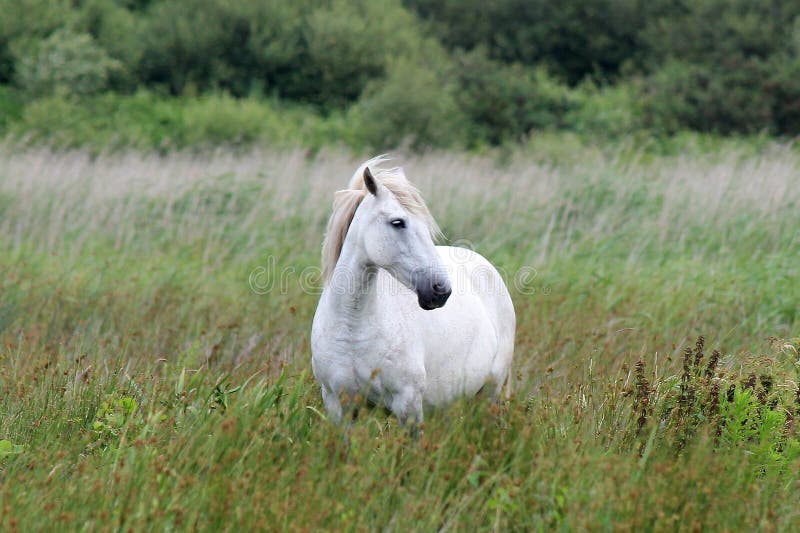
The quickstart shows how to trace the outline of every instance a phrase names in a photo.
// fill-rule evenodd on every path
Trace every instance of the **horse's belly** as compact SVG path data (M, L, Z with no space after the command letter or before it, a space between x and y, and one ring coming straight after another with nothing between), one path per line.
M443 312L441 319L430 318L424 321L425 335L425 365L426 381L424 397L425 403L432 406L440 406L451 402L457 397L474 395L483 387L490 378L495 355L497 351L497 335L489 317L476 298L462 295L461 299L455 294L454 302L448 302L444 308L429 313ZM454 304L449 310L445 311L450 304Z

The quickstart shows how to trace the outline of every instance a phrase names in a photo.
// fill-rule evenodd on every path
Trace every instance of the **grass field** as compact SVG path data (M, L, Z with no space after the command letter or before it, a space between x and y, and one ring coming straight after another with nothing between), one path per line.
M0 155L0 530L391 530L796 530L800 525L800 440L797 433L800 317L800 154L789 145L769 144L755 148L724 144L712 150L660 156L635 148L560 150L519 149L499 161L480 155L440 153L398 159L422 191L450 241L474 247L506 273L518 317L513 399L497 406L471 399L427 416L423 435L415 442L380 410L365 412L346 434L327 421L310 369L309 332L317 297L319 249L334 190L343 188L360 159L340 151L278 151L92 155L4 145Z

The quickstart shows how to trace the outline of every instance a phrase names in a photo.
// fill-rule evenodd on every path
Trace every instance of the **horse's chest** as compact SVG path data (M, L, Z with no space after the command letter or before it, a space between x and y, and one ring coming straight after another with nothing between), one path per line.
M353 358L353 364L362 380L367 375L371 380L376 376L396 373L409 364L406 346L396 338L377 338L364 342L357 346Z
M413 353L398 335L393 336L372 336L349 341L340 345L338 350L344 359L343 363L351 368L350 383L342 384L346 388L358 392L367 393L373 400L409 386L420 386L424 381L424 362L419 358L414 357Z
M329 390L366 394L374 401L383 401L398 391L410 388L424 389L425 379L424 349L417 331L411 328L405 312L395 304L392 313L386 313L382 306L378 306L353 317L345 314L338 310L321 314L316 321L312 333L313 364L315 375Z

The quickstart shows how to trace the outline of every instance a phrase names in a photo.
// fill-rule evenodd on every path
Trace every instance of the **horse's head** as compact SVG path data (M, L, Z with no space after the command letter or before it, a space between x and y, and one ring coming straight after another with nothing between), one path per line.
M364 253L371 263L386 270L400 282L417 294L420 307L426 310L440 308L445 304L451 293L451 284L434 244L431 232L432 219L428 220L405 207L390 189L373 176L368 167L364 167L363 178L367 193L359 209L359 234Z

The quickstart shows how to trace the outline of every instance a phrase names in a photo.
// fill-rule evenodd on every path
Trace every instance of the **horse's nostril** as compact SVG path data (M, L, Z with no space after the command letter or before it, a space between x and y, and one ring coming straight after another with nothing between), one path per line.
M443 283L437 282L433 284L433 291L438 294L442 294L446 292L447 292L446 288Z

